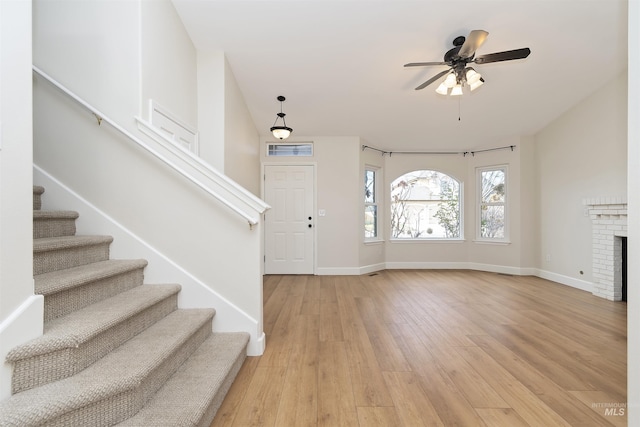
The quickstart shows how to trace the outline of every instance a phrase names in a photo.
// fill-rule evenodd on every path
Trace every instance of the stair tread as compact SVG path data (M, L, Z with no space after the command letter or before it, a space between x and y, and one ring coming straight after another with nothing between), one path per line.
M110 277L137 269L146 267L148 262L142 259L134 260L111 260L102 261L61 270L52 271L34 276L35 290L37 294L48 295L98 280Z
M227 377L233 370L234 366L240 358L244 359L249 338L249 333L241 332L237 333L215 333L206 340L182 366L135 416L123 422L118 426L190 426L197 425L214 398L224 384Z
M169 284L171 285L147 285L139 286L56 319L45 324L45 331L43 335L13 349L8 353L6 360L11 362L67 348L77 348L92 338L119 323L125 321L145 309L170 296L179 292L181 288L179 285Z
M81 407L136 388L170 355L184 344L194 332L211 320L214 314L214 309L190 309L174 311L170 314L74 376L15 394L10 398L0 402L0 411L8 424L16 423L22 425L27 424L34 425Z
M59 210L34 210L33 213L34 220L43 219L49 219L53 218L60 219L76 219L79 217L79 213L75 211Z
M95 245L108 243L110 244L113 240L113 236L89 235L75 235L73 236L69 236L51 237L34 239L33 244L33 249L34 253L47 251L50 250L56 250L70 248L74 248L91 245Z

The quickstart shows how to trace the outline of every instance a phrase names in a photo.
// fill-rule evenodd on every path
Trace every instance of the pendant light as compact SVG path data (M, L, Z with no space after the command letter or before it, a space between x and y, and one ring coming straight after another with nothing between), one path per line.
M281 111L279 112L273 126L270 129L274 137L283 140L289 137L293 130L293 129L287 126L285 120L285 116L286 114L282 112L282 103L287 99L283 96L278 96L277 99L280 103ZM276 126L279 119L282 119L282 126Z

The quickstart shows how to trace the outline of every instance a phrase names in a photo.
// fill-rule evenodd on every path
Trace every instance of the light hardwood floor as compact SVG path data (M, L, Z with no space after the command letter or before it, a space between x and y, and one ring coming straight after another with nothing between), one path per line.
M390 270L363 276L264 276L264 329L268 339L264 356L248 358L213 422L211 427L286 426L530 426L626 426L626 303L606 301L579 290L533 277L510 276L483 272L427 270Z

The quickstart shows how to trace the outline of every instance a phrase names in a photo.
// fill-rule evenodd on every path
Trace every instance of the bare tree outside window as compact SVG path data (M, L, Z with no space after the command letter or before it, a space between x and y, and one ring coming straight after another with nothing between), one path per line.
M420 170L407 173L393 181L391 185L391 234L393 238L404 239L437 238L457 238L461 237L460 204L460 183L452 177L437 171L429 170Z
M506 168L497 168L480 170L480 204L479 208L480 228L480 237L487 239L504 239L506 235L505 225L506 213Z

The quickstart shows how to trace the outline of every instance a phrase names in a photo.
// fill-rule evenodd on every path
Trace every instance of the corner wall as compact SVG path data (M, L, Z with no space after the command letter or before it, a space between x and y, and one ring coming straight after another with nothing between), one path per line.
M42 334L43 326L43 297L34 295L33 268L33 198L31 166L32 160L32 108L31 104L32 90L32 55L31 50L32 6L30 1L0 1L0 361L0 400L9 397L11 393L11 366L3 362L10 349Z
M636 260L640 259L640 196L640 120L640 84L636 76L640 75L640 2L633 0L629 2L628 47L629 56L628 75L628 155L628 232L631 239L628 248L628 259ZM627 395L628 425L633 426L640 425L640 366L634 362L640 360L640 300L640 269L640 262L631 262L628 267L628 282L635 285L628 288L627 318L628 348L627 360L635 363L628 363L628 391Z
M549 125L535 136L535 170L538 183L538 210L540 238L539 264L540 276L555 281L591 291L593 279L592 264L592 229L587 207L583 205L583 199L597 197L627 197L627 76L625 72L604 86Z

